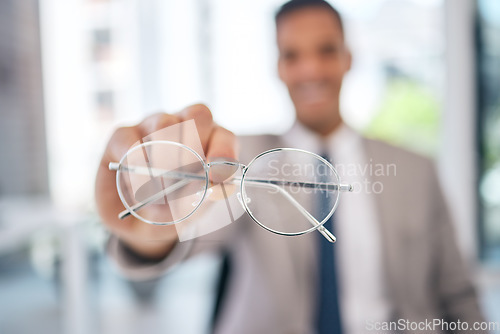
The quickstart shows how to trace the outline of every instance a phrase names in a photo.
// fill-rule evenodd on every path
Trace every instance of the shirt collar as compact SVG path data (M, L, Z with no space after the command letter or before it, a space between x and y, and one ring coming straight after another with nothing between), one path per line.
M336 160L344 160L344 158L349 156L349 152L359 147L361 137L350 127L344 123L342 123L330 134L326 137L322 137L304 126L298 121L295 122L289 131L285 133L283 138L284 142L287 146L306 150L319 154L327 154L331 157L335 156Z

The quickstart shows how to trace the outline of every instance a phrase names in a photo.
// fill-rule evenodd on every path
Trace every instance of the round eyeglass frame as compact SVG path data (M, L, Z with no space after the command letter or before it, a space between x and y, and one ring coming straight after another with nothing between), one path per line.
M190 147L180 143L171 141L150 141L138 145L127 151L127 153L120 159L119 164L120 168L117 170L116 177L117 191L122 203L127 211L136 218L148 224L164 226L173 225L181 222L189 218L201 205L206 195L209 185L209 167L198 153ZM205 177L205 185L203 193L198 203L189 214L182 218L174 220L171 222L155 222L147 219L137 214L135 210L131 208L125 199L125 197L121 189L120 182L121 168L129 155L136 151L145 147L156 145L157 144L167 144L176 146L187 150L193 154L203 165Z
M338 186L340 186L340 178L338 173L331 163L316 153L300 149L292 148L275 148L262 152L252 159L248 165L244 167L240 188L242 200L245 210L252 220L265 229L276 234L286 236L297 236L306 234L316 230L324 225L337 209L340 196L340 188L337 191L335 202L327 216L320 222L316 225L306 230L298 232L284 232L270 228L258 220L253 214L247 204L247 200L244 183L247 172L255 161L263 156L271 153L287 151L290 152L298 152L308 154L317 159L329 167L335 177Z

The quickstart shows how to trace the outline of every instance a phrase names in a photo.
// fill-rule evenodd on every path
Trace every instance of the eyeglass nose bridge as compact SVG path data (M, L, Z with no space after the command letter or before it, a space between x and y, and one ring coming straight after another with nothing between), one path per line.
M247 166L237 161L221 160L214 160L216 161L205 162L205 167L206 171L209 176L209 183L213 185L226 182L226 181L230 180L230 183L240 183L242 178L238 175L237 177L238 170L243 175L247 167ZM222 171L216 172L213 170L211 170L211 167L217 167L222 166ZM223 167L229 167L227 168Z
M219 165L234 166L240 168L241 170L245 170L247 167L247 166L243 164L236 161L232 161L222 160L220 161L217 160L209 162L206 164L208 168Z

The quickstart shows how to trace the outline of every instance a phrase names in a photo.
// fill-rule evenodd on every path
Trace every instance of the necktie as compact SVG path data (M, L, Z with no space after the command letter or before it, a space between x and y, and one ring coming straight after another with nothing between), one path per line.
M318 334L341 334L342 332L340 313L335 257L334 251L336 245L331 243L324 238L321 234L317 233L318 238L319 270L317 325ZM333 220L334 215L323 225L334 234L333 227ZM322 208L329 205L329 199L322 195L320 202ZM327 160L326 156L322 156Z

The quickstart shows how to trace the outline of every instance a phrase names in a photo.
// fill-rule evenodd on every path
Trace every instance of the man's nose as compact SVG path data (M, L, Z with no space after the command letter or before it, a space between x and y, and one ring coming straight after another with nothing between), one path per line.
M299 66L300 72L302 79L317 79L321 77L323 73L321 61L317 56L309 55L302 58Z

